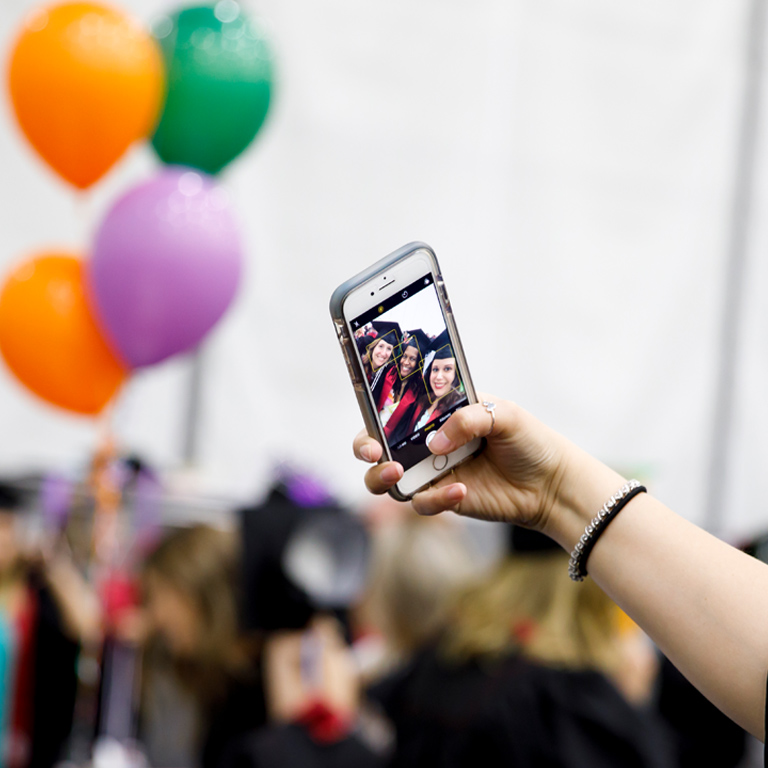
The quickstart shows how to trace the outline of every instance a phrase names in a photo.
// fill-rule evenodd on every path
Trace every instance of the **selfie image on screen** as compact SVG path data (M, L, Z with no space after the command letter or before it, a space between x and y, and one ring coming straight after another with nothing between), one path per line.
M406 289L352 320L352 329L374 403L394 460L399 461L406 470L430 454L425 444L429 433L437 430L457 408L467 403L466 395L431 274L412 282Z

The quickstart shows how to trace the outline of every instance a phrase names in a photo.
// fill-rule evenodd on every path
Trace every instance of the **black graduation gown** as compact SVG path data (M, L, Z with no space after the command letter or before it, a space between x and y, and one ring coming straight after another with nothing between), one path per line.
M395 428L389 436L389 440L390 444L396 444L407 438L413 431L413 427L425 409L425 404L417 399L407 404L402 414L398 414L400 417Z
M202 768L219 768L226 763L226 756L244 736L267 726L266 701L261 677L257 667L249 673L245 674L239 679L230 681L224 698L207 708L204 714L206 729L202 747Z
M370 691L394 723L397 742L392 768L557 768L670 768L675 765L673 744L661 725L648 714L632 707L601 673L566 671L537 665L514 656L492 664L471 663L454 667L440 661L434 652L425 652L406 668L382 681Z
M658 703L659 713L670 727L679 744L679 768L696 768L710 764L719 768L736 768L742 763L747 751L747 733L712 704L677 670L668 659L663 658L661 670Z
M302 726L286 724L269 726L241 740L231 752L222 768L384 768L384 760L353 734L332 744L317 744Z
M73 724L77 685L76 668L80 647L78 642L70 638L64 630L60 612L52 594L42 578L33 573L29 581L37 594L38 604L38 614L33 643L34 649L32 739L28 768L51 768L64 757Z
M267 721L266 704L261 680L258 673L230 684L226 698L208 712L208 729L203 745L202 768L383 768L383 760L368 748L356 735L352 734L336 742L327 744L314 741L303 726L292 724L274 724Z

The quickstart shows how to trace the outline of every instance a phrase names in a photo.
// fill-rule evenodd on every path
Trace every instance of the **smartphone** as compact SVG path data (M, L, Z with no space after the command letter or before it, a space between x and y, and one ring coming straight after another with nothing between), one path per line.
M332 295L330 308L337 334L368 433L383 445L382 461L395 460L404 466L404 476L389 493L399 500L407 500L482 449L483 440L477 439L446 456L434 456L428 449L428 440L455 411L477 400L436 256L427 244L415 242L404 246L339 286Z

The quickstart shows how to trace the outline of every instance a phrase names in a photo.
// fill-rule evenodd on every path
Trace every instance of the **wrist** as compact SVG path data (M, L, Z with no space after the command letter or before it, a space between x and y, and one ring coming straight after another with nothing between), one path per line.
M542 530L548 536L559 543L566 552L570 553L588 525L602 506L627 480L614 470L575 446L570 445L566 456L562 461L552 503Z

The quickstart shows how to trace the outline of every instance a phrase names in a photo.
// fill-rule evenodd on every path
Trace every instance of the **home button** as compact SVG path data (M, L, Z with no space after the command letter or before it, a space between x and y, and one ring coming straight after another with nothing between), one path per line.
M440 471L444 469L447 466L449 458L447 455L437 455L433 457L433 466L435 470Z

